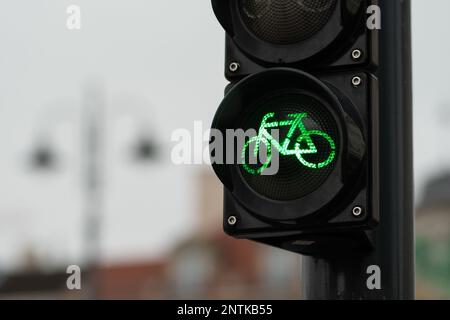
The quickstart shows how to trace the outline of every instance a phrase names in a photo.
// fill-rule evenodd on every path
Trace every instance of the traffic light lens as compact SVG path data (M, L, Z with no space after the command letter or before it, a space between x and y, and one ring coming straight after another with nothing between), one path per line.
M251 108L252 112L243 120L242 128L248 132L253 131L256 135L248 137L241 151L241 157L240 172L250 188L262 195L274 200L286 201L297 200L317 190L327 179L334 169L340 144L338 126L335 119L327 107L326 103L315 97L304 93L292 94L280 93L261 100Z
M239 0L239 6L241 18L248 29L261 40L276 44L283 44L287 45L296 43L307 39L311 37L321 30L329 21L333 13L336 6L336 0Z

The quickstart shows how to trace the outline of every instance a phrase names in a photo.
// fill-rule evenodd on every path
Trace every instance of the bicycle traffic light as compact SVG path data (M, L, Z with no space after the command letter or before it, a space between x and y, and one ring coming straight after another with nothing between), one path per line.
M378 218L378 102L377 80L378 54L377 31L366 28L367 10L375 1L353 0L212 0L214 11L226 32L226 61L225 76L230 82L224 99L213 120L212 133L221 133L223 144L218 146L217 134L211 135L211 156L214 170L224 185L224 229L231 236L253 240L307 255L330 255L345 250L365 250L371 247L370 230L376 225Z

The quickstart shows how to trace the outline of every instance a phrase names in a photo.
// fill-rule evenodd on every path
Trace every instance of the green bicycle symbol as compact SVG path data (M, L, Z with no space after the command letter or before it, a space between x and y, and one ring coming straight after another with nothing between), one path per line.
M325 132L318 130L307 130L303 121L309 117L307 113L292 114L288 115L289 120L268 122L276 113L268 113L263 118L257 136L250 139L245 143L242 152L243 168L249 173L253 175L261 175L270 165L272 158L272 147L278 150L279 154L283 156L296 156L301 164L310 169L321 169L331 165L336 156L336 145L333 139ZM330 153L325 161L318 163L314 163L306 160L304 156L318 154L318 150L313 140L313 136L323 138L329 145ZM265 146L267 152L265 161L261 167L255 169L246 162L246 158L247 152L254 143L253 155L256 159L261 149L261 143ZM281 128L282 127L290 127L286 136L283 142L279 142L269 133L269 129ZM294 148L290 148L295 132L296 134L297 128L300 134L296 139ZM304 149L302 146L308 146Z

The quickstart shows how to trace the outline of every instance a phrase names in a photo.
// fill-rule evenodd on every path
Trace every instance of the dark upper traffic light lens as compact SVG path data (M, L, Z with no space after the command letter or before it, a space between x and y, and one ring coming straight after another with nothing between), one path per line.
M337 0L239 0L240 15L245 25L255 36L264 41L276 44L293 44L302 41L311 37L321 30L327 23L330 19L336 5Z
M328 109L325 102L316 97L305 93L279 92L262 99L250 108L251 112L242 123L242 129L254 129L255 134L248 137L241 151L241 159L240 172L251 189L264 196L273 200L288 201L302 198L321 187L335 168L340 143L339 138L338 125L335 119Z

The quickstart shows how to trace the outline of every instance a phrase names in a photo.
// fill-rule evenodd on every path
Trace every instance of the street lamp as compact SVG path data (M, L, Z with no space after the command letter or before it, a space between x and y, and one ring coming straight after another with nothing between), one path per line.
M31 165L33 169L40 170L52 170L56 168L58 160L56 155L54 151L49 144L40 143L40 144L36 146L31 155Z
M81 107L82 119L81 133L82 147L80 151L83 159L82 174L82 189L84 193L84 227L83 234L85 262L87 274L87 291L90 298L98 297L99 292L98 265L98 260L100 251L101 227L103 214L104 176L104 149L105 143L108 138L105 134L103 123L105 119L104 109L106 104L103 91L97 86L89 86L83 93L82 103L75 106ZM57 168L59 160L57 152L46 138L37 143L31 154L31 164L33 169L48 172ZM135 160L141 163L153 163L157 157L158 151L157 144L151 135L140 132L137 139L132 148L132 155Z

